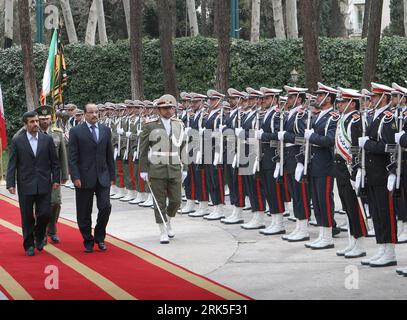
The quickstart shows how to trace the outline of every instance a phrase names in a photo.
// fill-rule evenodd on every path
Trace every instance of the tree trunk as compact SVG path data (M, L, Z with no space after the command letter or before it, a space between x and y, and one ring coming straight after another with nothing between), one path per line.
M378 57L380 41L381 31L381 25L383 6L383 0L376 0L374 5L371 6L367 48L365 57L365 61L363 75L362 88L369 88L376 75Z
M177 31L177 17L176 4L176 0L165 0L168 1L168 6L169 10L167 13L167 14L169 13L171 18L172 28L172 35L175 39Z
M366 0L365 3L365 7L363 23L362 34L362 38L366 38L368 36L369 24L370 20L371 4L371 0Z
M318 35L316 27L316 11L317 13L315 0L309 0L305 1L300 1L300 7L302 26L303 33L305 70L306 86L312 91L316 91L317 87L317 82L321 80L321 75L320 54L318 44Z
M202 0L201 3L201 34L204 36L208 36L208 21L207 17L208 11L207 4L208 6L207 0Z
M343 13L341 9L341 0L332 0L330 16L329 29L329 35L330 37L339 38L343 38L347 37L347 32L345 22L346 18Z
M34 109L38 107L37 91L35 75L35 71L33 61L33 45L31 36L30 13L29 8L29 4L28 0L18 0L18 10L20 30L20 35L22 51L23 59L24 80L25 84L26 100L27 108L29 111Z
M66 29L68 35L69 43L74 43L78 42L78 39L73 19L70 5L69 0L60 0L61 8L63 13Z
M259 42L260 36L260 7L261 1L259 0L252 0L251 24L251 42L255 43Z
M100 42L102 45L107 44L108 40L106 31L105 16L104 11L103 0L95 0L96 2L97 15L98 23L98 30L99 38Z
M229 20L230 14L230 1L216 1L214 11L215 9L215 18L214 22L215 26L215 30L218 41L218 53L216 75L216 89L223 93L226 93L229 85L230 46L230 24Z
M133 0L129 3L130 7L129 16L130 14L130 34L131 64L131 85L132 99L135 100L137 99L142 100L144 99L143 72L142 71L142 52L143 48L142 43L142 23L143 19L142 10L142 0Z
M272 0L273 10L274 24L275 26L276 38L281 39L285 39L286 37L284 24L283 9L282 0Z
M187 0L187 6L188 16L190 27L190 32L191 36L198 36L199 34L198 24L197 19L197 14L196 9L195 0Z
M404 5L404 26L405 36L407 36L407 0L405 0L403 1Z
M6 0L5 5L5 33L4 35L5 39L4 44L4 48L8 48L11 47L13 40L13 30L14 6L14 0Z
M160 40L161 56L162 66L164 78L164 84L165 92L174 96L178 98L178 93L176 77L176 73L173 49L172 37L174 28L172 24L173 22L173 16L168 14L170 12L170 7L169 0L156 0L157 5L158 9L159 27Z
M130 38L131 31L130 14L130 0L123 0L123 4L125 16L127 29L128 37Z
M93 46L95 45L96 31L97 26L98 22L96 4L96 0L93 0L90 8L89 13L88 21L86 31L85 43L90 45Z
M286 0L286 14L287 34L287 38L290 39L297 39L298 37L298 31L297 10L297 0Z

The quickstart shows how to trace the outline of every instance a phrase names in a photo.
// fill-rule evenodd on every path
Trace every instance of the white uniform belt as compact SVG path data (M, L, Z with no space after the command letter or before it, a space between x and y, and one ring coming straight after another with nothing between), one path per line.
M297 145L289 143L287 143L286 142L285 147L289 148L287 147L293 147L297 146Z
M155 151L151 153L153 154L151 155L156 156L169 157L178 156L178 153L176 152L161 152Z

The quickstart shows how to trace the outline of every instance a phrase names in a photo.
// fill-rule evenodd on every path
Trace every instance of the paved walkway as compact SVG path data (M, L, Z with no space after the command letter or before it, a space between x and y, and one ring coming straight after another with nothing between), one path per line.
M347 233L342 233L335 240L336 248L332 250L314 251L305 248L302 243L290 244L277 237L264 237L256 231L246 231L237 226L226 226L218 222L211 222L201 219L196 219L178 215L173 225L177 237L168 245L159 245L159 229L154 221L153 211L112 199L113 208L107 231L112 235L135 244L178 264L256 299L405 299L407 295L407 279L396 275L394 267L382 269L375 269L360 266L360 259L350 261L336 256L334 251L347 245ZM64 218L75 220L75 196L73 190L63 188L63 205L61 214ZM398 262L400 266L407 266L407 245L397 245ZM368 239L366 245L370 254L375 252L375 239ZM296 224L292 222L286 222L287 231L291 232ZM316 227L311 227L311 237L316 239L318 231ZM337 215L336 219L339 224L344 221L345 216ZM2 187L0 192L8 196L7 191ZM251 213L245 213L246 219L250 219ZM96 221L96 212L93 220Z

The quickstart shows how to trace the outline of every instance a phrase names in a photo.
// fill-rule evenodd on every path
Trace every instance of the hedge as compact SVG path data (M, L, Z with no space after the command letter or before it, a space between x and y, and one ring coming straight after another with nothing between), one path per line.
M129 52L129 43L125 39L102 46L91 47L83 44L72 44L64 46L68 70L69 83L65 95L65 102L75 103L81 106L90 101L101 103L108 101L113 102L121 102L130 97ZM242 90L248 86L257 88L261 86L280 87L290 82L290 73L295 67L300 74L299 86L304 84L304 73L302 40L285 40L269 39L255 44L242 40L233 41L231 52L231 66L230 85ZM198 37L196 38L177 38L174 42L178 86L180 90L203 92L214 86L216 63L216 39ZM320 38L320 45L323 80L327 85L360 88L366 40L353 40ZM8 132L11 136L20 125L19 119L26 108L23 76L21 48L13 47L6 50L0 50L0 81L3 91ZM397 37L382 38L377 76L377 81L388 84L394 81L403 84L406 78L407 64L407 38ZM151 100L163 93L162 77L159 42L157 39L150 40L144 39L143 44L143 61L145 96ZM45 46L36 44L34 48L34 61L39 91L48 50Z

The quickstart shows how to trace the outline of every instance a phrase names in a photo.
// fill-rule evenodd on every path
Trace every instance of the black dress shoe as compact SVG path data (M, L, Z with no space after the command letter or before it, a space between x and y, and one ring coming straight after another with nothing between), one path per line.
M85 253L91 253L93 252L93 248L94 244L92 243L88 243L90 244L85 244Z
M54 235L50 236L52 242L55 243L60 243L60 239L59 239L58 235Z
M35 256L35 252L34 247L29 247L26 251L26 256Z
M341 229L337 227L333 227L332 230L332 235L333 237L341 233Z
M106 245L104 242L100 242L99 244L98 242L98 246L101 251L106 251L107 250L107 246Z
M38 251L42 251L44 247L46 242L43 240L38 242L36 240L35 244L35 248L36 247Z

